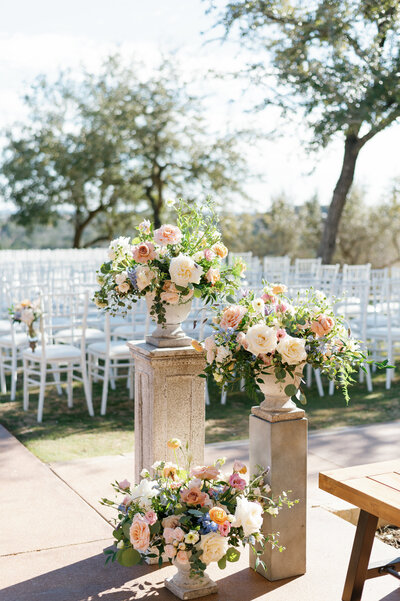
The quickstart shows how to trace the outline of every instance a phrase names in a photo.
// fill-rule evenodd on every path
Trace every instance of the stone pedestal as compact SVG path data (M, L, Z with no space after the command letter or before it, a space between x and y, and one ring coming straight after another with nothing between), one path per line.
M175 462L174 452L167 448L167 441L171 438L179 438L184 444L188 442L193 465L204 464L205 426L205 379L198 377L205 367L205 358L191 347L175 348L157 348L145 342L128 344L135 363L135 482L139 481L142 468L150 469L152 464L158 460Z
M265 513L262 531L265 535L279 531L279 544L287 548L282 553L272 548L267 541L262 558L266 566L266 571L259 565L257 571L270 581L302 575L306 572L306 515L307 505L306 501L307 485L307 421L304 417L304 411L296 407L293 411L285 413L269 413L254 406L250 420L250 475L257 473L257 466L270 467L267 479L274 496L286 491L291 500L299 499L299 503L290 508L283 508L276 518ZM250 563L253 568L255 564L255 555L250 551Z

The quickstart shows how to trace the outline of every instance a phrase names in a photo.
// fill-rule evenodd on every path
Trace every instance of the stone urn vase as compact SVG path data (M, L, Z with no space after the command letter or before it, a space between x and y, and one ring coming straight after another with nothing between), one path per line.
M190 563L184 564L174 560L173 563L177 569L177 573L171 577L165 580L165 587L173 593L177 597L182 600L193 599L213 594L217 592L217 584L206 574L203 576L190 576Z
M157 323L156 328L146 338L146 342L157 347L183 347L191 345L192 339L182 330L182 324L188 316L191 310L192 299L182 304L174 304L164 303L166 323ZM149 293L145 295L148 312L150 313L154 300L154 293ZM156 314L155 316L151 316L152 319L157 318Z
M257 380L262 380L262 383L258 382L260 388L264 396L264 400L260 404L259 409L264 412L271 413L286 413L297 409L297 405L290 398L296 394L301 382L305 363L300 363L295 369L291 376L288 372L284 380L278 382L273 371L267 374L261 374L257 376ZM291 390L287 390L290 385Z

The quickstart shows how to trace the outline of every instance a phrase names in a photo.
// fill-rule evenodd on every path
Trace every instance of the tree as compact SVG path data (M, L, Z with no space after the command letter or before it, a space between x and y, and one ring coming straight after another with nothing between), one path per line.
M338 227L353 179L357 160L362 147L377 134L392 124L400 115L400 88L398 83L400 67L400 4L398 0L316 0L312 3L301 0L233 0L227 3L219 19L228 35L233 29L238 30L242 43L259 53L267 51L268 61L262 59L249 66L249 73L268 90L263 106L273 103L281 108L285 114L301 112L313 133L313 146L324 147L334 138L340 136L344 143L343 164L332 197L319 248L319 254L326 263L331 261L335 248ZM214 3L209 1L211 8L215 8Z
M244 155L237 150L237 142L246 136L239 133L217 137L210 143L202 113L200 101L192 96L171 63L164 59L153 75L141 77L139 67L123 67L119 56L112 56L105 61L99 74L94 75L85 71L74 81L68 73L62 73L54 84L41 75L24 99L30 111L27 122L6 131L7 141L2 162L3 188L4 198L17 206L15 221L27 227L67 220L74 226L73 247L87 246L110 238L118 228L118 216L128 221L133 210L153 218L157 228L160 224L167 197L183 195L187 199L200 194L214 193L218 195L242 191L245 169ZM97 225L98 233L89 241L85 232Z

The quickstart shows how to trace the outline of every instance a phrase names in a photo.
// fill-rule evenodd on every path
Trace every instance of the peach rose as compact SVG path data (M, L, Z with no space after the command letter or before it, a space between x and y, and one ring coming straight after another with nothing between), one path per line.
M127 293L130 289L130 284L127 282L125 282L117 286L117 289L119 293L123 294Z
M220 280L220 273L219 269L215 268L209 268L205 276L207 281L213 285L215 285L216 282Z
M189 562L189 556L187 552L182 550L178 551L178 552L176 556L176 561L177 561L182 564L188 564Z
M203 252L203 254L204 258L208 261L212 261L214 259L215 255L215 253L210 249L205 249Z
M178 244L182 238L182 234L179 228L170 224L166 224L161 226L160 228L154 231L154 238L157 244L161 246L165 246L171 244Z
M316 320L311 323L310 328L313 331L317 337L321 337L329 333L333 328L335 323L334 319L326 315L322 314L317 316Z
M179 542L183 541L185 534L183 530L179 527L176 527L174 530L174 540L178 541Z
M173 480L174 480L177 474L177 466L171 463L166 463L163 469L163 474L164 478L169 478Z
M263 354L259 354L258 356L266 366L270 366L272 363L272 357L271 355Z
M150 526L156 523L158 518L156 513L154 510L150 510L145 513L144 518Z
M209 499L208 494L203 492L197 487L194 486L189 489L185 489L180 491L181 501L189 505L198 505L203 506Z
M236 338L236 342L237 342L239 347L242 346L247 351L248 345L244 332L239 332Z
M287 287L285 285L281 284L274 284L272 287L272 293L275 294L282 294L286 292L287 291Z
M144 519L140 514L136 514L134 518L131 526L129 531L130 537L130 541L132 544L134 549L140 552L144 553L148 549L150 542L150 531L148 523Z
M230 328L236 329L242 320L247 310L245 307L238 305L231 305L226 308L223 313L221 318L220 325L222 329L226 330Z
M227 515L225 511L220 507L213 507L209 512L210 518L212 521L219 525L219 524L223 524L227 519Z
M181 515L172 515L168 516L162 520L162 525L164 529L175 529L179 524Z
M132 252L133 258L136 262L144 264L151 260L155 259L156 255L154 245L150 242L142 242L142 243L134 247Z
M172 305L177 304L179 303L180 297L178 293L176 292L161 292L160 297L161 301Z
M164 549L164 552L167 557L167 558L172 559L175 557L176 553L176 548L171 544L167 544Z
M192 468L190 472L190 476L195 478L199 478L203 480L212 480L217 478L219 474L219 469L214 466L197 466Z
M219 242L212 246L212 251L222 259L226 257L228 253L228 249L227 248L223 243Z

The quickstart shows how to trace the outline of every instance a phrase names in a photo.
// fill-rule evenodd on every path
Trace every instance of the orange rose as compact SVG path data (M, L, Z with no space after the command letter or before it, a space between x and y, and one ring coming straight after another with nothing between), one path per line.
M133 548L140 552L144 553L148 549L150 542L150 531L149 527L147 523L140 514L136 514L134 518L131 526L129 532L130 536L130 540L133 546Z
M247 310L245 307L238 305L229 305L224 311L221 318L220 325L222 329L226 330L230 328L236 329L242 320Z
M224 523L227 519L227 515L225 511L220 507L214 507L209 511L210 519L219 525Z
M203 506L209 499L208 494L203 492L197 487L193 486L192 488L188 489L181 490L180 493L181 501L189 505L198 505Z
M334 319L327 315L321 314L316 319L316 320L311 323L310 328L314 333L317 337L321 337L329 333L333 328L335 323Z
M287 291L287 287L285 285L281 284L274 284L272 287L272 293L275 294L281 294Z

